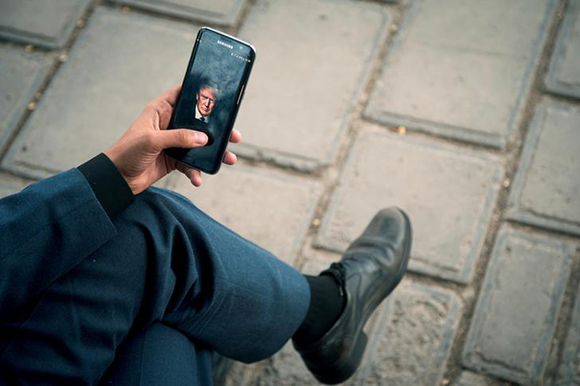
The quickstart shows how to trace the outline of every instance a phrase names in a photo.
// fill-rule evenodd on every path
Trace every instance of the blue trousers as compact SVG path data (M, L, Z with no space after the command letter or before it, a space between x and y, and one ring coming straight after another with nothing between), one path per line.
M216 356L214 351L209 347L198 342L194 343L180 332L161 323L156 323L132 335L124 341L117 350L115 360L101 379L100 384L104 386L113 385L189 386L196 385L211 385L213 381L212 376Z
M17 381L41 384L113 384L126 385L171 384L210 385L214 353L243 362L252 362L271 356L285 344L302 322L308 309L310 293L306 280L300 273L271 254L216 222L183 197L171 191L151 188L138 196L135 202L113 221L116 234L34 297L2 319L0 327L0 382Z

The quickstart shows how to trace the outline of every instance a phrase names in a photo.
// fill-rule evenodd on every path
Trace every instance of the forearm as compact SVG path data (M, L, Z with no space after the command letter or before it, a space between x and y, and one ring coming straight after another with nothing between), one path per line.
M34 184L19 193L0 200L0 317L4 318L12 311L18 308L40 293L54 281L72 269L91 253L105 243L117 233L111 219L133 201L133 195L114 166L105 156L101 154L78 168L70 170Z

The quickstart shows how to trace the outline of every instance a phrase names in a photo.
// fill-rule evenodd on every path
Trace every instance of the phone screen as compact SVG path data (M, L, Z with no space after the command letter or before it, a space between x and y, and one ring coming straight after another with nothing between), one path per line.
M169 128L188 128L205 132L208 136L209 140L205 147L188 150L180 149L170 149L169 154L180 161L209 173L215 173L220 167L223 155L227 146L237 111L255 56L254 51L250 45L213 30L203 28L198 35L195 48L190 61L180 95Z

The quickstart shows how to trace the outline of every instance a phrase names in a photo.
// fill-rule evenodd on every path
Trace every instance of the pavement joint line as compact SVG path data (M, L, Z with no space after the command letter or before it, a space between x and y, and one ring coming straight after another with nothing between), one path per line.
M2 167L4 159L9 149L22 129L29 117L33 112L33 110L25 109L9 136L0 150L0 171L12 175L30 179L30 177ZM43 94L57 70L60 64L55 58L52 58L52 63L39 87L28 102L28 104L33 103L38 104L42 98L38 98L36 95Z
M520 107L512 112L508 123L509 129L499 140L491 133L468 130L461 125L442 124L435 120L414 118L410 115L398 115L393 112L373 112L371 108L364 116L388 125L395 121L405 126L414 127L414 131L428 131L437 136L459 137L463 140L476 142L483 146L489 146L496 147L500 150L506 150L515 139L518 128L524 117L526 104L533 90L535 75L540 67L542 55L542 49L550 36L549 27L558 7L558 0L551 0L541 28L544 32L537 36L536 47L531 53L532 59L529 63L525 73L526 80L521 87L516 102ZM419 11L418 1L410 4L409 15L400 27L409 35L408 25L412 23L414 18ZM392 50L396 51L403 43L402 38L395 42ZM387 71L389 67L385 66L382 70Z
M238 33L243 23L247 17L247 16L253 7L254 9L256 2L256 0L247 0L243 6L237 21L232 27L236 34Z
M354 94L358 96L357 102L351 111L348 118L344 124L346 133L338 144L332 161L327 165L320 166L311 171L305 171L288 166L283 167L276 163L273 164L282 169L291 170L308 175L313 175L319 179L322 187L320 197L313 213L307 232L297 256L295 266L301 269L305 263L305 253L308 248L312 250L322 250L330 252L323 248L317 248L314 244L315 237L320 228L312 224L315 219L321 219L328 208L329 202L333 192L339 184L345 164L353 144L359 132L358 121L367 102L370 90L379 70L386 51L396 33L390 32L390 25L398 25L400 15L399 6L380 4L389 14L389 24L378 39L378 49L373 55L361 87Z
M323 191L320 197L319 202L314 212L313 219L322 219L323 215L327 211L332 194L338 186L345 167L354 143L360 131L360 122L363 111L368 101L370 91L377 77L386 54L397 32L389 32L391 25L399 25L402 16L401 5L390 5L380 4L386 9L390 16L389 20L390 24L381 36L377 51L373 55L363 87L357 93L359 96L357 103L352 110L346 125L346 133L338 146L335 154L334 161L317 174L324 174L330 171L328 178L322 181ZM313 236L309 243L309 247L315 250L327 250L324 248L320 248L314 245L314 239L320 228L319 226L313 226L311 222L308 234ZM306 247L306 243L301 250L301 254Z
M11 132L0 148L0 171L5 172L11 175L18 176L16 173L6 170L1 167L3 159L5 155L23 126L28 116L33 112L30 108L25 108L16 124ZM45 54L47 62L52 62L46 66L48 67L43 78L39 83L38 87L32 94L32 95L25 105L29 106L33 103L36 109L39 98L38 96L41 92L40 90L47 87L53 72L56 65L56 60L54 55L49 54ZM19 44L0 44L0 48L22 50L22 46Z
M408 126L404 126L406 130L406 135L410 137L414 136L428 140L435 141L441 143L447 143L459 146L469 150L472 150L478 152L484 151L490 154L494 154L500 156L506 154L506 149L501 149L485 143L469 141L464 139L451 137L437 134L431 131L421 130ZM389 130L396 125L387 125L385 122L370 116L362 116L361 121L380 127L383 129Z
M345 0L343 4L359 5L370 4L382 13L383 17L382 25L388 25L372 38L373 46L369 52L362 70L358 77L358 86L352 94L355 101L346 107L344 116L340 123L333 139L333 146L323 159L313 158L303 155L298 155L285 151L270 149L242 143L239 147L241 153L240 157L258 159L278 166L283 169L290 169L309 174L320 174L337 164L343 146L348 146L347 139L352 130L353 123L360 115L365 101L368 96L368 90L374 81L374 74L382 61L382 50L389 42L393 33L389 27L394 23L395 6L391 5L359 1L351 1Z
M484 238L484 242L479 255L476 260L471 282L465 288L473 290L473 295L468 299L464 299L463 310L452 345L447 363L447 368L442 377L449 379L453 379L459 376L462 368L462 352L467 340L467 337L477 301L480 295L483 283L500 228L502 224L502 206L507 205L507 198L509 194L506 190L500 188L495 201ZM437 283L442 281L436 279Z
M470 285L474 292L471 301L465 299L463 312L447 363L447 368L442 377L448 379L455 379L460 375L462 368L462 351L467 341L467 337L477 301L481 293L482 286L501 225L506 222L503 217L506 210L513 183L506 188L500 189L492 213L481 252L476 264L474 276ZM504 178L512 181L518 169L525 142L525 138L533 117L535 110L542 96L542 80L550 59L551 51L557 37L557 33L562 23L562 17L558 18L557 15L564 13L563 9L566 5L565 0L561 0L555 7L542 48L537 52L540 57L532 82L519 125L515 129L507 146L498 152L504 155L506 162L504 169ZM560 344L560 350L563 350L563 344ZM561 324L559 319L557 325Z
M510 219L504 219L502 223L508 224L512 229L519 230L526 233L535 234L542 236L542 235L565 242L575 244L580 248L580 236L571 234L557 230L548 228L538 227L530 224L524 223L517 221L513 221Z
M34 50L45 54L50 57L53 62L43 81L32 97L29 103L42 103L42 99L46 90L64 62L58 59L62 55L67 55L83 30L86 29L87 23L97 6L97 1L93 0L87 7L85 11L77 21L82 20L83 22L82 26L75 25L63 47L59 49L52 50L33 46ZM8 150L13 144L16 138L20 133L33 111L27 108L18 122L4 146L0 150L0 171L16 176L27 179L38 180L38 178L32 178L24 173L8 170L2 166ZM24 47L30 45L13 42L10 42L17 47Z
M554 91L545 88L541 91L548 97L553 100L561 103L576 104L580 104L580 99L572 96L561 94L559 94Z
M558 35L550 55L550 61L547 66L543 84L545 92L550 93L564 97L580 100L580 94L573 85L569 80L565 81L558 78L559 68L565 61L564 54L572 47L567 47L566 43L574 40L574 18L578 19L578 13L580 6L575 0L569 0L565 6L565 11L557 15L562 24L558 31Z
M580 100L579 98L568 95L563 94L559 94L551 90L547 89L543 86L541 90L540 90L543 94L545 98L549 99L556 103L561 103L573 105L578 105L580 104Z
M70 32L68 37L64 40L62 47L56 47L50 48L46 46L40 45L36 45L32 43L22 41L14 40L9 40L9 38L0 37L0 43L9 43L15 46L28 47L32 47L35 51L43 53L57 52L62 51L68 50L72 44L76 39L75 35L78 30L83 28L77 25L79 20L83 20L83 22L86 22L87 16L92 13L91 9L95 7L95 2L99 1L101 0L89 0L87 5L83 13L75 20L75 24Z
M547 70L556 40L558 36L558 32L561 28L563 20L562 16L566 8L566 0L560 0L547 35L548 35L543 48L540 52L541 57L539 65L532 84L532 91L524 109L524 113L519 127L516 131L516 138L512 149L507 149L506 177L513 181L519 170L527 138L529 136L534 117L538 107L546 95L543 85L543 80ZM508 188L501 192L508 196L502 196L502 203L500 213L502 216L503 221L508 221L514 223L519 221L504 218L513 186L513 182ZM548 98L557 100L562 98L554 98L548 93ZM562 230L555 233L565 233ZM541 227L534 226L536 229ZM572 103L574 106L578 103Z
M561 318L565 313L564 301L565 294L571 285L570 280L574 273L572 268L579 252L577 243L560 238L554 238L532 229L517 229L504 223L500 234L501 238L494 253L495 260L492 267L487 269L486 276L490 274L498 281L499 266L507 263L513 259L497 258L506 252L510 252L510 241L528 243L528 247L541 241L545 241L538 247L551 249L563 259L559 262L550 255L541 256L542 260L553 261L555 270L551 277L558 277L549 291L552 296L550 300L550 306L551 312L544 315L554 322L548 322L548 331L543 327L541 335L537 340L539 353L535 351L527 367L512 365L500 357L496 358L490 358L481 353L478 353L477 344L481 344L482 318L472 324L475 334L472 334L469 348L464 354L469 352L471 357L480 358L475 360L469 360L469 364L464 360L465 365L471 368L483 366L483 370L487 373L490 369L484 370L489 365L497 364L507 371L498 371L498 375L516 379L520 376L532 378L527 381L519 380L527 384L545 384L548 364L556 343L556 329L562 323ZM490 282L486 279L487 293L478 295L478 305L491 312L489 305L494 296L490 296L490 288L497 290L501 288L499 283L490 287ZM518 244L512 244L516 250ZM543 359L538 363L538 356ZM551 335L546 334L551 329ZM541 374L541 378L535 378Z
M171 15L131 5L117 3L107 0L97 0L99 6L105 7L111 9L117 10L122 13L127 13L139 15L139 14L184 24L191 26L192 25L202 25L214 28L233 35L241 22L241 16L237 26L225 26L218 24L205 21L195 21L188 18L175 15Z
M572 258L572 263L567 285L565 291L561 308L556 325L556 329L554 333L547 366L545 371L544 380L546 384L551 384L556 380L564 353L567 335L572 327L573 310L577 299L580 295L580 243L577 243L577 247L576 252Z

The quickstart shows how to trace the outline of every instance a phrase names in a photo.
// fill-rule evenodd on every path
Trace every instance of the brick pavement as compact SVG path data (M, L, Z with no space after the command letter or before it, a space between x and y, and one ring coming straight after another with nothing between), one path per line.
M580 152L580 0L409 0L401 1L323 0L299 1L247 0L193 1L113 0L0 1L0 197L15 192L35 180L75 166L105 148L119 136L147 101L182 78L197 28L208 24L249 40L259 53L237 126L244 134L244 143L233 148L241 157L240 165L206 178L204 186L196 190L175 173L158 184L185 194L215 218L304 271L314 273L335 260L376 211L387 204L405 207L413 220L415 236L410 272L398 290L383 304L367 326L370 342L362 367L348 385L580 385ZM232 364L225 385L303 385L316 384L289 345L272 358L252 365Z

